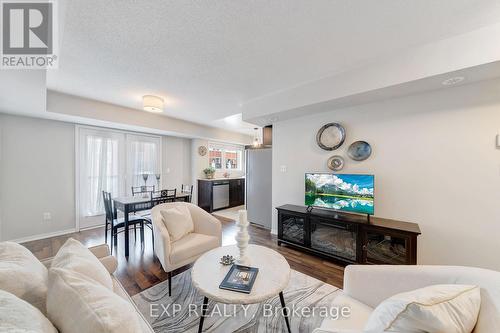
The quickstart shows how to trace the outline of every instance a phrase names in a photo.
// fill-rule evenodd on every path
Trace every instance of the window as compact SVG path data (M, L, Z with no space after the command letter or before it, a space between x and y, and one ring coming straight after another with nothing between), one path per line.
M240 170L241 169L241 165L240 164L242 159L241 158L242 151L240 150L233 149L231 150L226 150L225 153L225 165L226 169Z
M223 150L220 148L210 147L209 150L209 165L215 168L216 169L222 169L222 160Z
M103 223L101 215L104 214L102 191L110 192L113 197L131 195L131 186L154 185L158 187L161 165L161 138L144 135L139 135L118 131L84 127L78 127L79 133L78 153L79 181L79 198L78 202L79 208L79 224L81 229Z
M238 146L230 146L218 144L209 144L209 166L211 166L218 170L224 171L225 170L242 170L242 164L243 148Z

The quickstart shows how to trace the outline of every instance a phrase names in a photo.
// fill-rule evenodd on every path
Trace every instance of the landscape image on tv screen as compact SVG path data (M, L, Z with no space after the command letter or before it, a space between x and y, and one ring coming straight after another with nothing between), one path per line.
M342 174L310 173L305 174L305 205L366 214L374 215L374 175Z

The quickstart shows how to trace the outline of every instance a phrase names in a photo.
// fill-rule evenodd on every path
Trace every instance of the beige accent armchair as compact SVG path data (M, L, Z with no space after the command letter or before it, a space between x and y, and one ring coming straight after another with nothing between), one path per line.
M222 240L222 233L220 221L205 211L194 204L183 202L175 202L161 204L154 207L151 212L153 225L154 241L154 252L161 264L164 270L168 273L169 287L169 295L171 295L171 285L172 271L176 269L192 263L199 257L206 252L210 250L221 246ZM183 205L187 207L191 215L194 226L194 231L178 240L171 242L169 233L163 221L161 210L172 208L179 205Z

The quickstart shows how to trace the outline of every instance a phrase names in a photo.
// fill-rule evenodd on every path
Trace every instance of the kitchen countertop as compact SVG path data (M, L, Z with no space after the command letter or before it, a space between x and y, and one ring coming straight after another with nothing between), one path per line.
M226 177L223 177L219 178L208 179L204 178L200 178L197 180L208 181L213 181L228 180L241 179L245 179L245 177L232 177L224 178Z

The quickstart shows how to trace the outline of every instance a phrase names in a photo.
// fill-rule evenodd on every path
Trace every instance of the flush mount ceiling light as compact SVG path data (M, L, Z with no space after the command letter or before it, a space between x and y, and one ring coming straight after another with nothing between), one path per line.
M164 102L163 98L157 96L149 95L144 95L143 98L143 108L145 111L159 113L163 112L164 106Z
M442 85L448 86L457 84L465 80L465 77L461 76L456 76L458 77L453 77L442 81Z

